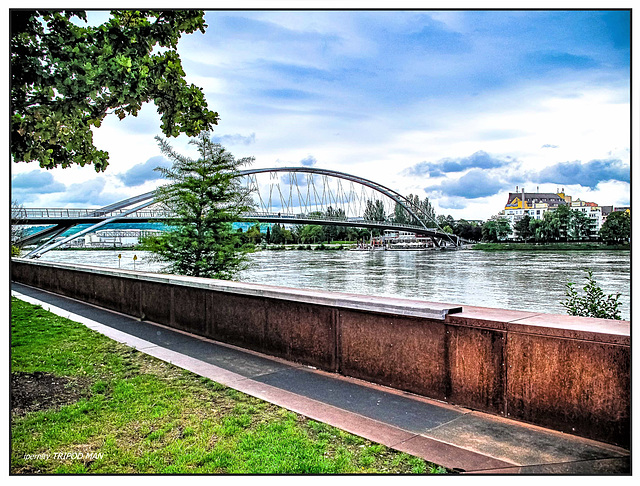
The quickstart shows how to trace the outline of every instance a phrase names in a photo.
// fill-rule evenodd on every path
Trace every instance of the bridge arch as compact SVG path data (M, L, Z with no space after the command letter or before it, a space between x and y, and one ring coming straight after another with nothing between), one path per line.
M277 223L334 225L386 229L404 230L431 237L437 243L447 240L457 246L460 241L456 236L445 232L430 214L396 191L372 180L339 171L310 167L283 167L279 168L258 168L239 171L237 176L244 179L247 190L252 193L258 210L244 215L247 220ZM56 223L54 227L29 237L30 242L37 240L38 236L45 237L59 234L74 225L82 223L92 223L90 227L58 242L45 244L30 252L27 257L38 256L109 223L120 221L151 221L168 219L168 214L152 210L155 203L153 190L97 209L73 209L47 210L48 217L35 218L35 211L46 211L40 210L24 209L23 221L35 221L39 224ZM395 205L399 205L410 217L411 224L398 223L388 216L395 210ZM378 212L384 216L378 219L366 214L370 204L375 206L378 201L382 207ZM334 214L326 215L330 207ZM268 177L267 181L259 179Z

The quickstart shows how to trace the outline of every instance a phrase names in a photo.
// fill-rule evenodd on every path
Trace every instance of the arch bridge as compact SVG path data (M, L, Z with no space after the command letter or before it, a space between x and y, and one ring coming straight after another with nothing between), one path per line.
M249 221L297 225L311 224L343 226L404 231L431 238L436 246L458 246L463 242L456 236L445 232L438 224L431 213L399 193L383 185L367 179L338 171L308 167L287 167L283 168L250 169L237 172L240 183L253 200L253 209L243 215L243 221ZM20 208L12 211L12 224L29 225L54 225L17 242L23 246L46 241L28 254L28 258L37 257L74 239L96 230L110 223L121 222L169 222L174 216L155 201L153 191L97 209L53 208ZM81 231L52 243L55 238L79 223L91 225Z

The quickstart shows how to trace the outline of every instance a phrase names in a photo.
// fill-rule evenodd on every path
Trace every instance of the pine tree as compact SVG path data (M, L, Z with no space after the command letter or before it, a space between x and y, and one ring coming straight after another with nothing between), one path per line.
M157 260L170 263L168 271L175 274L223 279L231 279L243 266L249 246L242 243L239 235L232 230L232 223L240 220L243 213L251 208L248 192L241 188L237 175L239 168L252 162L253 158L236 159L219 144L211 142L209 132L204 132L196 139L192 139L189 143L197 147L199 158L195 160L175 152L167 142L157 137L161 150L174 164L169 168L157 168L169 182L156 190L155 200L174 217L166 222L171 229L157 236L142 239L143 248L155 254Z

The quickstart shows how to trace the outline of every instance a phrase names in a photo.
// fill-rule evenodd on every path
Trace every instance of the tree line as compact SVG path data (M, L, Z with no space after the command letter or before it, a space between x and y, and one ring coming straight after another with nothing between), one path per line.
M513 232L517 240L525 242L547 243L554 242L588 241L599 240L609 244L623 243L628 242L631 236L631 227L630 214L624 210L610 213L598 232L595 232L595 221L583 212L577 209L572 209L566 205L562 205L553 211L546 211L542 219L535 219L526 214L512 226L506 218L494 218L482 224L482 241L495 242L506 239Z

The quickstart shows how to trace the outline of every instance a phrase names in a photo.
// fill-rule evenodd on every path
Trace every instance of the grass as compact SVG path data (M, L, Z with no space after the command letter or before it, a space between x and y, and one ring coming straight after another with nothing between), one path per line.
M542 243L538 244L534 243L522 243L502 242L500 243L480 243L476 244L471 248L474 250L497 251L525 250L529 251L533 250L562 251L591 250L629 250L631 245L607 245L602 243L592 242L576 242Z
M446 473L445 469L322 423L311 420L264 401L254 398L121 345L79 324L12 297L11 306L11 373L47 372L70 380L70 386L78 387L78 400L53 408L44 407L11 417L11 474L165 474L203 473L207 474L264 473L285 474L418 473Z

